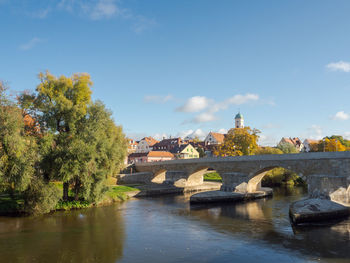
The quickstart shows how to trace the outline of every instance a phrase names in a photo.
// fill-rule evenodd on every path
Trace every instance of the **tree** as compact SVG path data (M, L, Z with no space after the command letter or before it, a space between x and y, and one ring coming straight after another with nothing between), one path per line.
M323 151L327 152L344 151L346 150L346 147L342 144L340 140L336 139L337 138L331 139L327 137L326 137L322 140L320 140L320 141L317 146L318 146L318 151L322 152Z
M294 145L293 145L289 143L285 142L286 143L279 143L277 147L279 149L285 154L295 153L299 153L299 152Z
M256 155L275 154L283 154L283 153L280 149L272 147L260 147L256 149L254 153Z
M338 141L344 146L347 148L350 148L350 141L345 139L341 136L337 135L333 135L330 137L325 137L329 139L334 139Z
M74 150L75 155L79 156L80 163L76 164L77 171L73 176L75 199L81 194L88 200L94 202L100 199L105 188L105 182L108 177L117 173L120 169L126 156L127 148L127 143L121 127L115 125L111 116L111 112L106 109L102 102L98 101L88 107L86 116L80 120L77 124L79 131L72 146Z
M249 127L245 127L243 128L238 128L230 129L228 133L225 137L223 143L217 147L217 148L214 152L215 155L220 156L231 156L250 155L254 153L254 151L258 148L257 141L259 137L258 135L260 131L256 129L252 129Z
M22 94L19 99L22 106L33 118L38 120L41 134L40 143L40 151L42 155L41 169L44 173L44 177L50 180L54 179L63 181L63 200L68 200L69 185L73 185L74 199L84 198L91 201L95 201L99 199L105 187L105 179L114 174L120 167L126 155L127 144L121 127L116 126L109 112L101 102L91 103L91 88L92 83L88 74L75 74L71 77L62 76L58 78L47 72L38 75L42 83L36 88L37 93L31 94Z
M201 158L202 158L206 156L204 149L201 147L197 147L196 150L198 151L200 159Z
M58 78L48 72L39 74L39 78L41 82L37 87L36 94L30 94L24 93L19 97L19 101L23 109L39 122L41 133L46 135L50 134L52 149L48 150L49 156L45 156L42 160L51 162L48 164L44 164L41 166L50 169L45 171L47 175L63 181L63 199L68 200L68 193L69 183L76 169L77 160L69 150L74 139L73 135L77 132L76 128L76 124L86 113L88 105L91 100L91 88L92 83L88 74L75 74L71 77L62 76Z
M15 191L24 191L30 183L34 175L34 168L36 161L36 141L30 136L25 134L24 123L21 111L14 102L10 100L6 93L7 87L3 82L0 82L0 181L6 189L8 189L13 196Z

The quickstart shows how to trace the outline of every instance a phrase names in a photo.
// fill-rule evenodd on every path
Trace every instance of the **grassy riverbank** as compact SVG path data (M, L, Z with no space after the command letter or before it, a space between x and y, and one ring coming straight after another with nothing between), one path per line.
M205 174L203 180L206 181L218 182L222 182L222 179L218 173L214 172L210 173Z
M79 209L86 208L108 204L127 200L129 197L128 193L140 190L134 187L121 185L109 185L101 200L98 202L94 203L82 200L73 200L73 193L70 189L69 193L70 199L69 201L64 201L60 200L53 211L66 210ZM12 199L9 193L2 193L0 196L0 215L6 216L9 215L24 215L24 201L23 197L16 193ZM53 184L61 191L63 191L63 187L61 182L54 182Z
M103 198L98 202L96 203L91 203L87 201L81 200L59 201L56 207L56 210L68 210L75 209L88 208L93 206L97 206L104 205L116 202L124 201L128 199L129 197L128 192L140 191L139 190L139 189L134 187L121 185L110 185L107 190L104 194ZM68 195L72 195L71 193Z

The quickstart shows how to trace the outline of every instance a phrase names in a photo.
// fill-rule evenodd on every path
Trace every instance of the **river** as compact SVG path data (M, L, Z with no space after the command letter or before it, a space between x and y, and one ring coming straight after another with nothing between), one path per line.
M0 262L153 262L312 262L350 262L350 219L321 225L295 228L291 226L288 217L289 204L293 201L303 198L306 194L302 188L283 189L275 189L273 198L261 199L245 203L220 205L189 205L189 195L167 196L153 198L133 199L123 203L104 207L56 213L39 217L13 218L0 217Z

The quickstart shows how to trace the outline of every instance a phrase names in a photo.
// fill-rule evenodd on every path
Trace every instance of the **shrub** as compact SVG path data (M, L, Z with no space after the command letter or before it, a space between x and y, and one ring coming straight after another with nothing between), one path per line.
M55 186L51 184L46 183L42 180L38 178L35 178L24 193L24 200L25 198L24 208L25 212L36 215L41 214L47 213L55 209L60 197L60 193L59 189Z

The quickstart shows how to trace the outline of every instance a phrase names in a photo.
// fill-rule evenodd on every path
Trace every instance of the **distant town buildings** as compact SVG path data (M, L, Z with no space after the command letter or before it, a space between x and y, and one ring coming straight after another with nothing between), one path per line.
M128 164L137 163L165 161L176 159L180 159L199 158L201 152L201 157L205 156L209 157L213 155L214 150L221 144L225 142L224 141L226 134L215 132L209 132L203 141L188 138L184 139L180 138L164 138L163 140L159 141L151 137L144 137L139 142L132 139L128 139L128 151L129 155L127 160ZM300 151L308 152L312 150L311 147L312 144L316 144L320 141L315 140L305 139L303 143L298 137L283 137L280 141L277 146L284 144L289 144L296 148L297 151L302 152ZM244 128L244 119L242 114L239 112L235 115L234 128L238 129Z
M139 142L132 139L128 139L128 152L129 156L127 161L129 164L134 163L149 162L162 161L175 159L179 159L200 158L200 151L202 156L212 156L216 147L224 142L226 134L215 132L211 132L205 137L204 141L200 141L193 139L185 138L187 139L177 138L164 138L163 140L159 141L151 137L144 137ZM240 112L235 115L234 128L244 128L244 121L243 116Z
M184 142L181 138L171 138L167 139L163 139L162 141L158 142L157 143L153 145L153 150L158 151L168 151L170 152L175 148L180 146L185 143Z
M147 153L153 150L153 146L157 143L160 142L151 137L145 137L139 141L135 152L138 153Z
M289 144L293 145L298 151L303 151L304 145L301 140L297 137L291 138L283 137L278 144L279 145L286 143Z
M175 157L172 153L164 151L152 151L148 152L144 152L136 153L138 152L133 153L128 156L128 162L129 164L136 163L157 162L162 161L167 161L175 159Z
M186 159L195 158L199 158L199 152L191 145L193 144L182 144L172 149L171 152L172 153L176 156L177 159Z
M204 141L204 144L207 145L218 145L224 142L225 135L220 133L210 132L206 137Z
M310 152L312 148L311 149L312 145L313 144L318 144L319 142L319 140L307 139L305 139L303 143L304 147L304 152Z
M137 148L138 142L135 141L135 140L127 138L128 144L128 152L129 154L135 152Z

